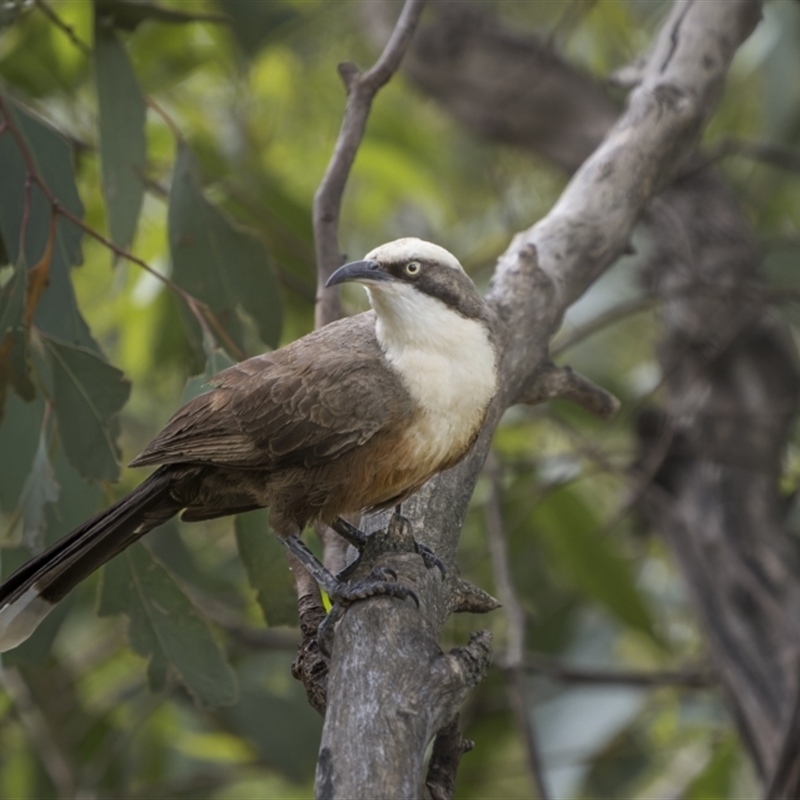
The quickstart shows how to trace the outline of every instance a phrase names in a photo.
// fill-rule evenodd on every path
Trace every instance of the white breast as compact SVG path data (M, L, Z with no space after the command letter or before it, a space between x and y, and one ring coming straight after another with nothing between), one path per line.
M487 328L482 322L465 318L438 300L416 291L408 284L393 284L369 291L371 301L377 313L376 335L389 363L397 370L422 413L409 435L414 439L412 450L421 462L440 462L462 452L474 435L497 388L496 356Z

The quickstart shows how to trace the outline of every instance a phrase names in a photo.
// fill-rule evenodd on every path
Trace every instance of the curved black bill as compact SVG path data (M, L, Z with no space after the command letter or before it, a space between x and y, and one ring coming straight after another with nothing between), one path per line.
M378 262L370 260L362 260L353 262L346 264L335 271L330 277L326 283L326 288L343 283L352 281L363 282L375 282L392 280L391 276L383 270Z

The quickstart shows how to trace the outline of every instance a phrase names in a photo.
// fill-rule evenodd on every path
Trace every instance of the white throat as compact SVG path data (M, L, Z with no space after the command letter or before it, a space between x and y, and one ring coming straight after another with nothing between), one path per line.
M444 451L452 447L463 447L474 435L497 388L496 354L489 337L489 330L482 322L464 317L435 298L418 291L405 282L366 287L377 316L376 333L379 343L392 367L398 372L427 421L418 432L421 447L427 450Z

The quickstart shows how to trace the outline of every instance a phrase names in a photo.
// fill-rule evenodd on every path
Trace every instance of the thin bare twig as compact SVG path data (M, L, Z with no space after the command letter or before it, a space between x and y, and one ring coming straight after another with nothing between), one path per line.
M658 303L658 298L651 296L643 296L620 304L590 320L585 324L579 327L551 348L551 357L554 358L603 329L630 316L652 309Z
M145 101L147 106L153 110L164 122L167 126L175 139L179 143L185 140L178 126L164 108L151 97L147 97Z
M406 0L391 37L380 57L370 70L362 74L353 63L345 62L338 66L348 94L347 105L338 138L328 167L315 195L313 207L313 222L317 264L317 299L315 319L317 328L338 318L341 312L336 289L325 290L325 283L332 273L342 262L338 239L338 224L344 190L365 130L372 102L379 89L388 82L397 69L410 42L425 4L425 0Z
M78 37L73 27L64 22L49 5L45 0L34 0L35 6L47 16L50 21L67 36L70 40L85 56L90 57L92 52L90 47Z
M490 492L485 508L485 517L490 551L497 593L508 615L508 625L506 651L503 660L506 673L512 710L525 745L530 773L540 800L549 800L549 795L535 730L529 712L529 703L525 682L524 653L526 620L524 611L516 596L511 570L501 504L500 470L496 459L491 451L487 457L485 467L490 479Z
M712 674L702 669L663 670L655 671L636 671L608 670L574 667L543 654L528 654L525 658L524 666L527 671L545 675L561 682L567 683L597 685L623 685L641 687L656 687L667 686L683 688L700 689L716 686L717 682Z

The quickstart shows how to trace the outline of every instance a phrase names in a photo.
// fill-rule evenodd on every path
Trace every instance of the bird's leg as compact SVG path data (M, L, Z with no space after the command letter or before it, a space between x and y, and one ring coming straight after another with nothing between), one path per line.
M365 546L369 536L354 525L342 517L338 517L330 526L333 530L359 551Z
M373 596L386 595L403 599L411 597L419 608L419 601L415 593L406 587L389 581L387 577L396 580L396 573L388 568L377 568L364 578L350 584L333 575L315 556L298 536L281 537L281 541L301 562L317 583L328 595L332 602L344 605Z
M395 571L385 567L376 568L366 576L352 583L348 583L339 576L335 576L319 561L298 536L279 537L289 551L294 554L317 583L328 595L333 605L330 612L319 626L317 637L321 652L326 656L330 656L334 627L342 616L345 608L353 602L375 596L389 596L401 599L411 598L419 608L419 599L412 590L400 584L394 583L397 577Z
M338 517L330 527L361 553L369 540L370 536L342 517ZM415 552L422 557L425 565L429 569L435 567L439 569L443 579L446 575L445 565L430 549L414 540ZM357 567L360 559L357 559L340 572L337 577L342 580L346 580ZM401 517L402 504L397 504L395 508L395 515Z

